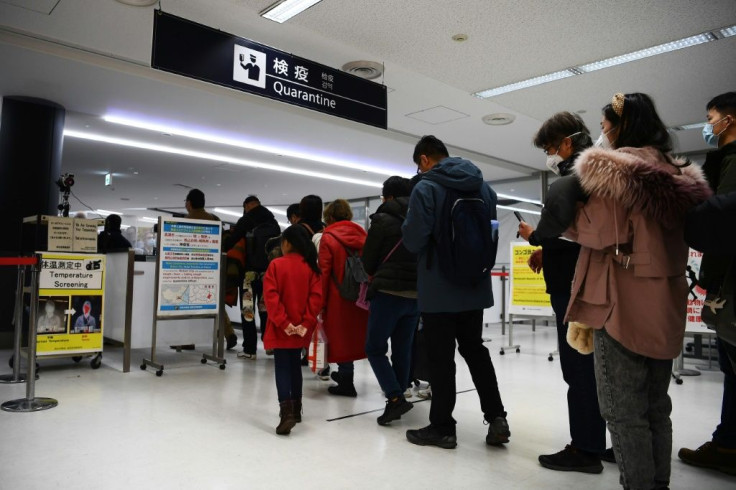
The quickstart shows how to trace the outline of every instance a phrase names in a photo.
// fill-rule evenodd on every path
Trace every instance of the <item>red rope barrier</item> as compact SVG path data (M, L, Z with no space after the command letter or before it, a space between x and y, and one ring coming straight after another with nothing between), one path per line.
M508 277L510 274L507 272L493 272L492 271L491 276L502 277Z
M0 257L0 266L11 266L34 265L38 262L36 257Z

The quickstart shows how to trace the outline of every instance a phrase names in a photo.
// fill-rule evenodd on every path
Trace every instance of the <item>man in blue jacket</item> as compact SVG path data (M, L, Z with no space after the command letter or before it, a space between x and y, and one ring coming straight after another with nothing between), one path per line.
M484 417L489 426L486 442L490 445L499 445L508 442L510 433L499 391L495 371L487 348L483 344L482 333L483 309L493 306L490 274L476 285L458 286L444 276L438 265L438 247L434 246L433 240L443 219L443 206L448 187L463 192L478 192L489 209L491 218L496 219L496 194L483 180L481 170L471 162L460 158L450 158L445 145L434 136L424 136L416 145L413 158L422 176L412 192L406 219L402 226L404 245L409 251L418 254L417 284L418 288L418 306L421 313L432 382L432 397L429 426L405 433L409 442L419 445L432 445L448 449L456 447L456 422L452 416L456 398L455 367L455 342L467 364L479 396Z

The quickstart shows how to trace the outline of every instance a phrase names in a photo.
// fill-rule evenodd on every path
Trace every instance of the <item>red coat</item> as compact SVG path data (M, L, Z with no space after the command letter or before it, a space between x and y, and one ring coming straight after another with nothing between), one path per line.
M366 239L367 233L361 226L350 221L340 221L325 227L319 249L319 265L322 272L323 320L327 343L327 360L332 363L347 362L366 358L365 347L367 324L369 312L356 306L354 302L347 301L340 296L336 283L342 282L347 253L342 244L361 253Z
M269 265L263 280L263 286L264 298L268 314L267 327L263 338L264 348L269 349L282 349L303 348L308 346L316 324L316 319L322 304L322 296L320 276L313 271L304 260L302 256L296 253L290 253L272 261ZM286 335L285 330L291 322L295 326L302 325L308 329L308 333L303 337L296 335Z

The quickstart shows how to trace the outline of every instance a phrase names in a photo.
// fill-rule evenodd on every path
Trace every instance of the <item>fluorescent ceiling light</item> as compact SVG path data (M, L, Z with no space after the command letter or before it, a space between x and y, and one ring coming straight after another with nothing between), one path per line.
M281 211L283 210L276 209L269 207L268 208L272 213L281 215L285 216L287 215L286 211Z
M282 0L275 3L261 12L260 15L263 17L276 22L281 23L302 12L321 1L322 0Z
M475 93L474 96L481 98L488 98L505 93L523 89L576 75L577 74L570 70L564 70L553 73L506 85L496 88L490 89Z
M582 65L572 67L567 69L502 86L477 92L472 95L481 98L487 98L506 93L527 88L538 85L615 66L633 61L714 41L736 35L736 25L711 31L636 51Z
M302 176L306 176L371 187L382 188L382 183L318 172L278 165L264 163L215 154L190 150L126 139L65 129L64 136L142 149L215 161L248 167L294 174Z
M158 223L158 218L146 217L137 217L138 221L146 222L151 223Z
M579 70L586 73L606 68L673 51L717 40L717 39L712 33L705 33L675 41L640 50L622 55L579 66Z
M517 201L530 203L540 205L542 205L542 202L540 200L536 200L524 198L512 195L497 193L497 197L505 199L515 200Z
M349 162L338 159L280 148L211 135L199 132L176 128L129 118L111 115L105 115L102 119L107 122L138 128L171 135L175 135L212 143L247 149L279 156L285 156L314 162L389 176L397 175L396 171L383 169L372 165L367 165Z
M231 215L231 216L242 217L244 213L240 212L240 213L227 210L222 208L216 207L213 211L220 214Z
M497 205L497 208L502 209L514 211L517 211L530 214L541 215L541 212L527 209L520 208L509 206Z
M683 130L696 129L704 127L706 123L704 122L698 122L700 123L696 123L684 125L673 128L671 129L678 130Z

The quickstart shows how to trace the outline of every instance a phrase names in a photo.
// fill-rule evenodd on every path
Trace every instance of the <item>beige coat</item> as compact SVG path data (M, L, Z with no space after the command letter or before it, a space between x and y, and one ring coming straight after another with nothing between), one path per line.
M686 210L710 196L710 191L699 167L692 165L679 170L653 147L614 150L590 149L583 153L575 163L575 170L589 199L579 210L574 225L564 234L582 245L576 268L566 319L599 328L605 327L608 333L630 351L654 359L672 359L678 356L682 348L685 325L688 288L685 276L688 250L682 235Z

